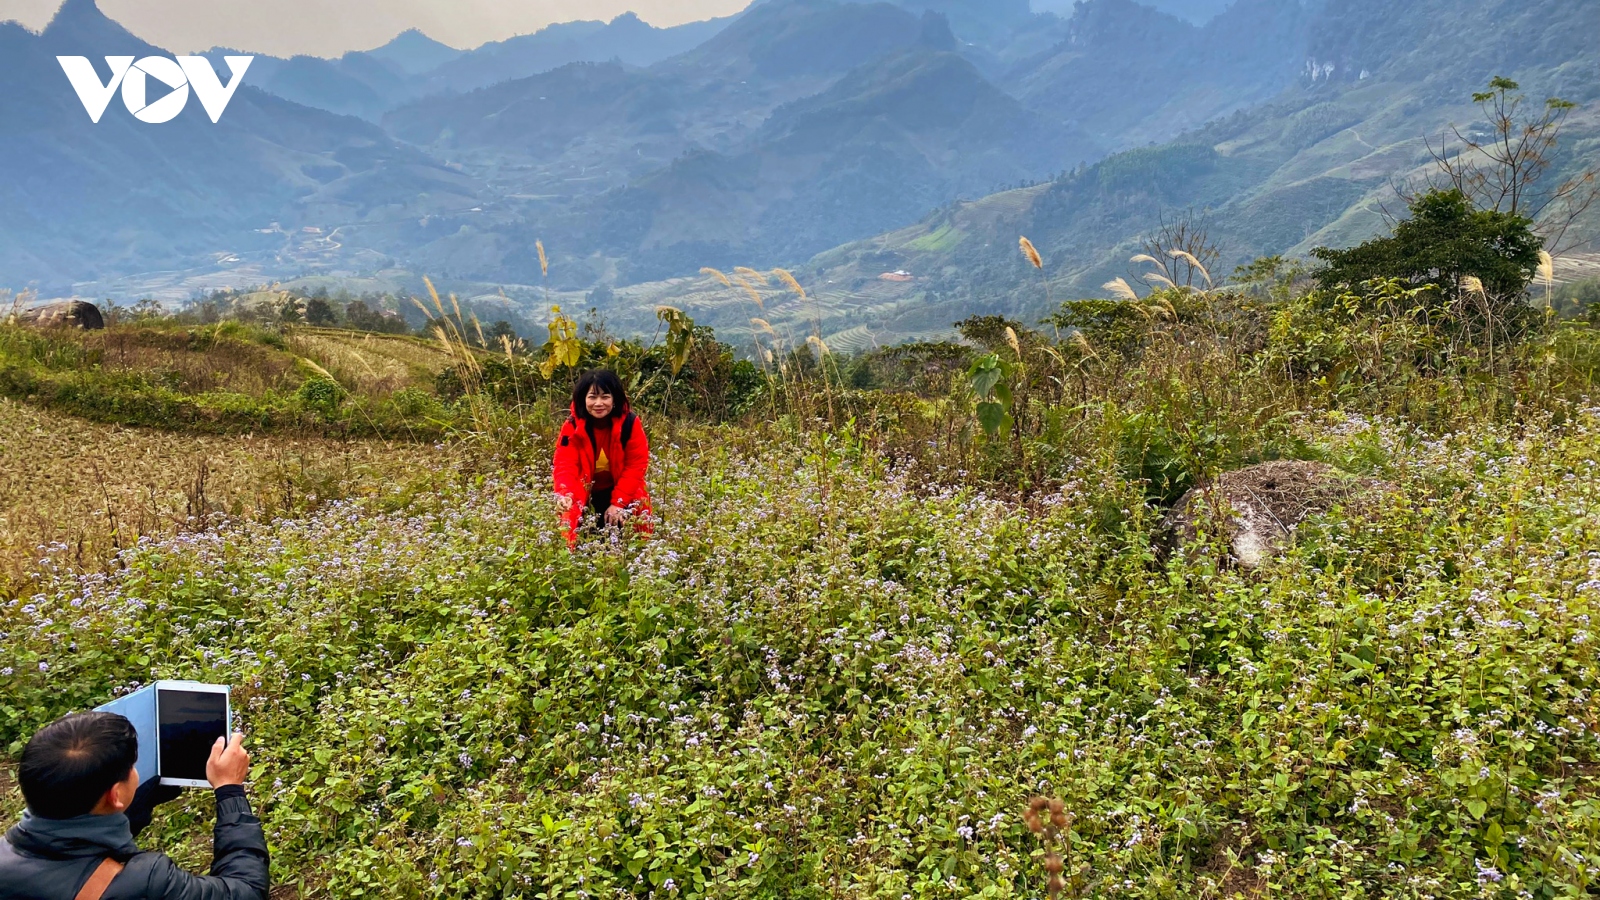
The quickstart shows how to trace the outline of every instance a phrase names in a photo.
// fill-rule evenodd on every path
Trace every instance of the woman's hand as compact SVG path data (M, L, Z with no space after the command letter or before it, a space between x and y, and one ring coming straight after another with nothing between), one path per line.
M605 512L605 520L609 525L620 526L625 522L629 514L627 510L612 504Z
M569 512L574 503L573 498L567 495L559 493L555 495L555 500L558 510L563 513Z

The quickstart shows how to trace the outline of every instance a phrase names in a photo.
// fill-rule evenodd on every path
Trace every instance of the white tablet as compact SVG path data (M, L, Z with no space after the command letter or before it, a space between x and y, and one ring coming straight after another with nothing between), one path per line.
M217 737L229 737L231 717L229 690L228 686L179 681L161 681L154 684L157 734L157 768L162 785L186 787L210 787L206 775L206 766Z

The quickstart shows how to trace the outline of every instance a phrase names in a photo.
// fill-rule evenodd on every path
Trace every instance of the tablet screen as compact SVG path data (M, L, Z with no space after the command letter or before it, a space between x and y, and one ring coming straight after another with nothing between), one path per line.
M227 697L225 693L162 689L158 693L158 717L161 777L206 782L206 765L215 741L227 733Z

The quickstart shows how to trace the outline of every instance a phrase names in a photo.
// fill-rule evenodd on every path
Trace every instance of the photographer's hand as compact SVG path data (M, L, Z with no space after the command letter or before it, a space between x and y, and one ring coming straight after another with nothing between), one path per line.
M244 735L240 732L235 732L231 740L219 737L213 747L206 768L207 779L214 790L229 785L243 785L248 777L250 757L242 745Z

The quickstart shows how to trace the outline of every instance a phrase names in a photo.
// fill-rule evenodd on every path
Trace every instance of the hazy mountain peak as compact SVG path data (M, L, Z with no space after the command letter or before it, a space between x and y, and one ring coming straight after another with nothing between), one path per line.
M462 51L458 50L431 38L418 29L414 28L402 32L390 41L382 46L367 52L367 55L387 63L406 74L419 74L430 71L462 55Z
M66 0L40 35L52 55L83 55L92 58L104 55L163 55L165 51L141 39L104 14L93 0Z
M923 46L938 50L955 51L959 45L948 19L944 14L930 10L924 13L919 43Z
M69 24L73 22L93 20L105 20L109 21L99 9L95 0L64 0L51 21L50 26Z

